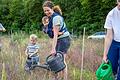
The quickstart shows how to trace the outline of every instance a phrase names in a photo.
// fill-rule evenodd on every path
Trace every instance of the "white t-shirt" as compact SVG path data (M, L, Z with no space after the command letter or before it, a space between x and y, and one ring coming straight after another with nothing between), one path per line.
M120 9L119 11L117 7L114 8L108 13L104 27L104 28L109 29L113 29L113 34L114 40L120 42Z

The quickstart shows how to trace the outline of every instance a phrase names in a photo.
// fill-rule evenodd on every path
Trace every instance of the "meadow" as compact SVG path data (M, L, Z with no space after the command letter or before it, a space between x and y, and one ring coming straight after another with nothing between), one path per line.
M48 71L41 68L35 68L35 70L32 70L31 73L27 73L24 69L24 65L26 60L25 50L29 40L29 35L23 32L17 32L15 33L8 34L6 35L2 35L1 33L0 41L2 45L1 47L0 58L0 80L52 80L52 74L48 73ZM86 39L85 37L85 46L83 64L83 69L82 80L96 80L95 73L96 70L102 61L103 47L103 40L94 40ZM67 60L68 68L68 80L80 80L81 70L81 66L82 58L81 60L82 54L82 37L78 37L80 38L72 38L71 42L71 46L68 52ZM37 33L38 37L38 43L40 46L39 53L40 59L40 63L42 64L44 63L47 56L48 56L51 49L51 40L48 38L44 36L47 36L41 33ZM43 36L40 36L41 35Z

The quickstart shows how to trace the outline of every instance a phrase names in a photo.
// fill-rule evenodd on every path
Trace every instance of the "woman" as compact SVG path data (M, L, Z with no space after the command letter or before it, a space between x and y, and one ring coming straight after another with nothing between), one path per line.
M61 51L63 53L64 57L65 58L66 58L66 54L68 50L68 49L70 46L70 34L67 29L62 16L61 17L62 13L61 10L59 6L54 6L54 4L50 1L45 1L43 4L43 8L45 15L49 17L49 20L48 29L47 33L50 38L52 38L53 42L52 40L52 46L51 53L53 56L56 52L57 51ZM63 78L65 79L63 80L67 80L67 65L65 60L64 58L65 65L66 63L66 68L62 71L64 76ZM61 32L64 34L59 35L59 32Z
M113 74L116 75L117 73L117 80L120 80L120 21L119 23L120 19L120 0L117 0L117 6L114 8L108 13L104 27L107 29L107 33L105 39L105 43L104 52L103 59L106 63L107 61L107 59L111 62L112 66Z

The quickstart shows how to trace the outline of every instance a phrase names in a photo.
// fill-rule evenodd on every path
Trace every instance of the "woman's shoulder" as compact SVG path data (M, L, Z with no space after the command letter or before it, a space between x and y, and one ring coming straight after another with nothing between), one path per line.
M57 15L52 18L56 20L57 19L62 19L62 16L58 15Z
M62 23L63 22L63 18L62 17L58 15L59 16L55 16L53 19L53 25L57 25Z

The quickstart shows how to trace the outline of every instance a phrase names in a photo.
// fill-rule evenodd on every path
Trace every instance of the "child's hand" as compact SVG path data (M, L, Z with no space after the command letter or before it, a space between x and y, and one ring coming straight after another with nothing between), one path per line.
M44 26L47 26L49 24L47 23L43 23Z
M29 57L32 57L33 54L30 54Z
M32 53L28 56L31 57L36 53Z
M62 32L58 32L58 35L62 35L64 33Z

